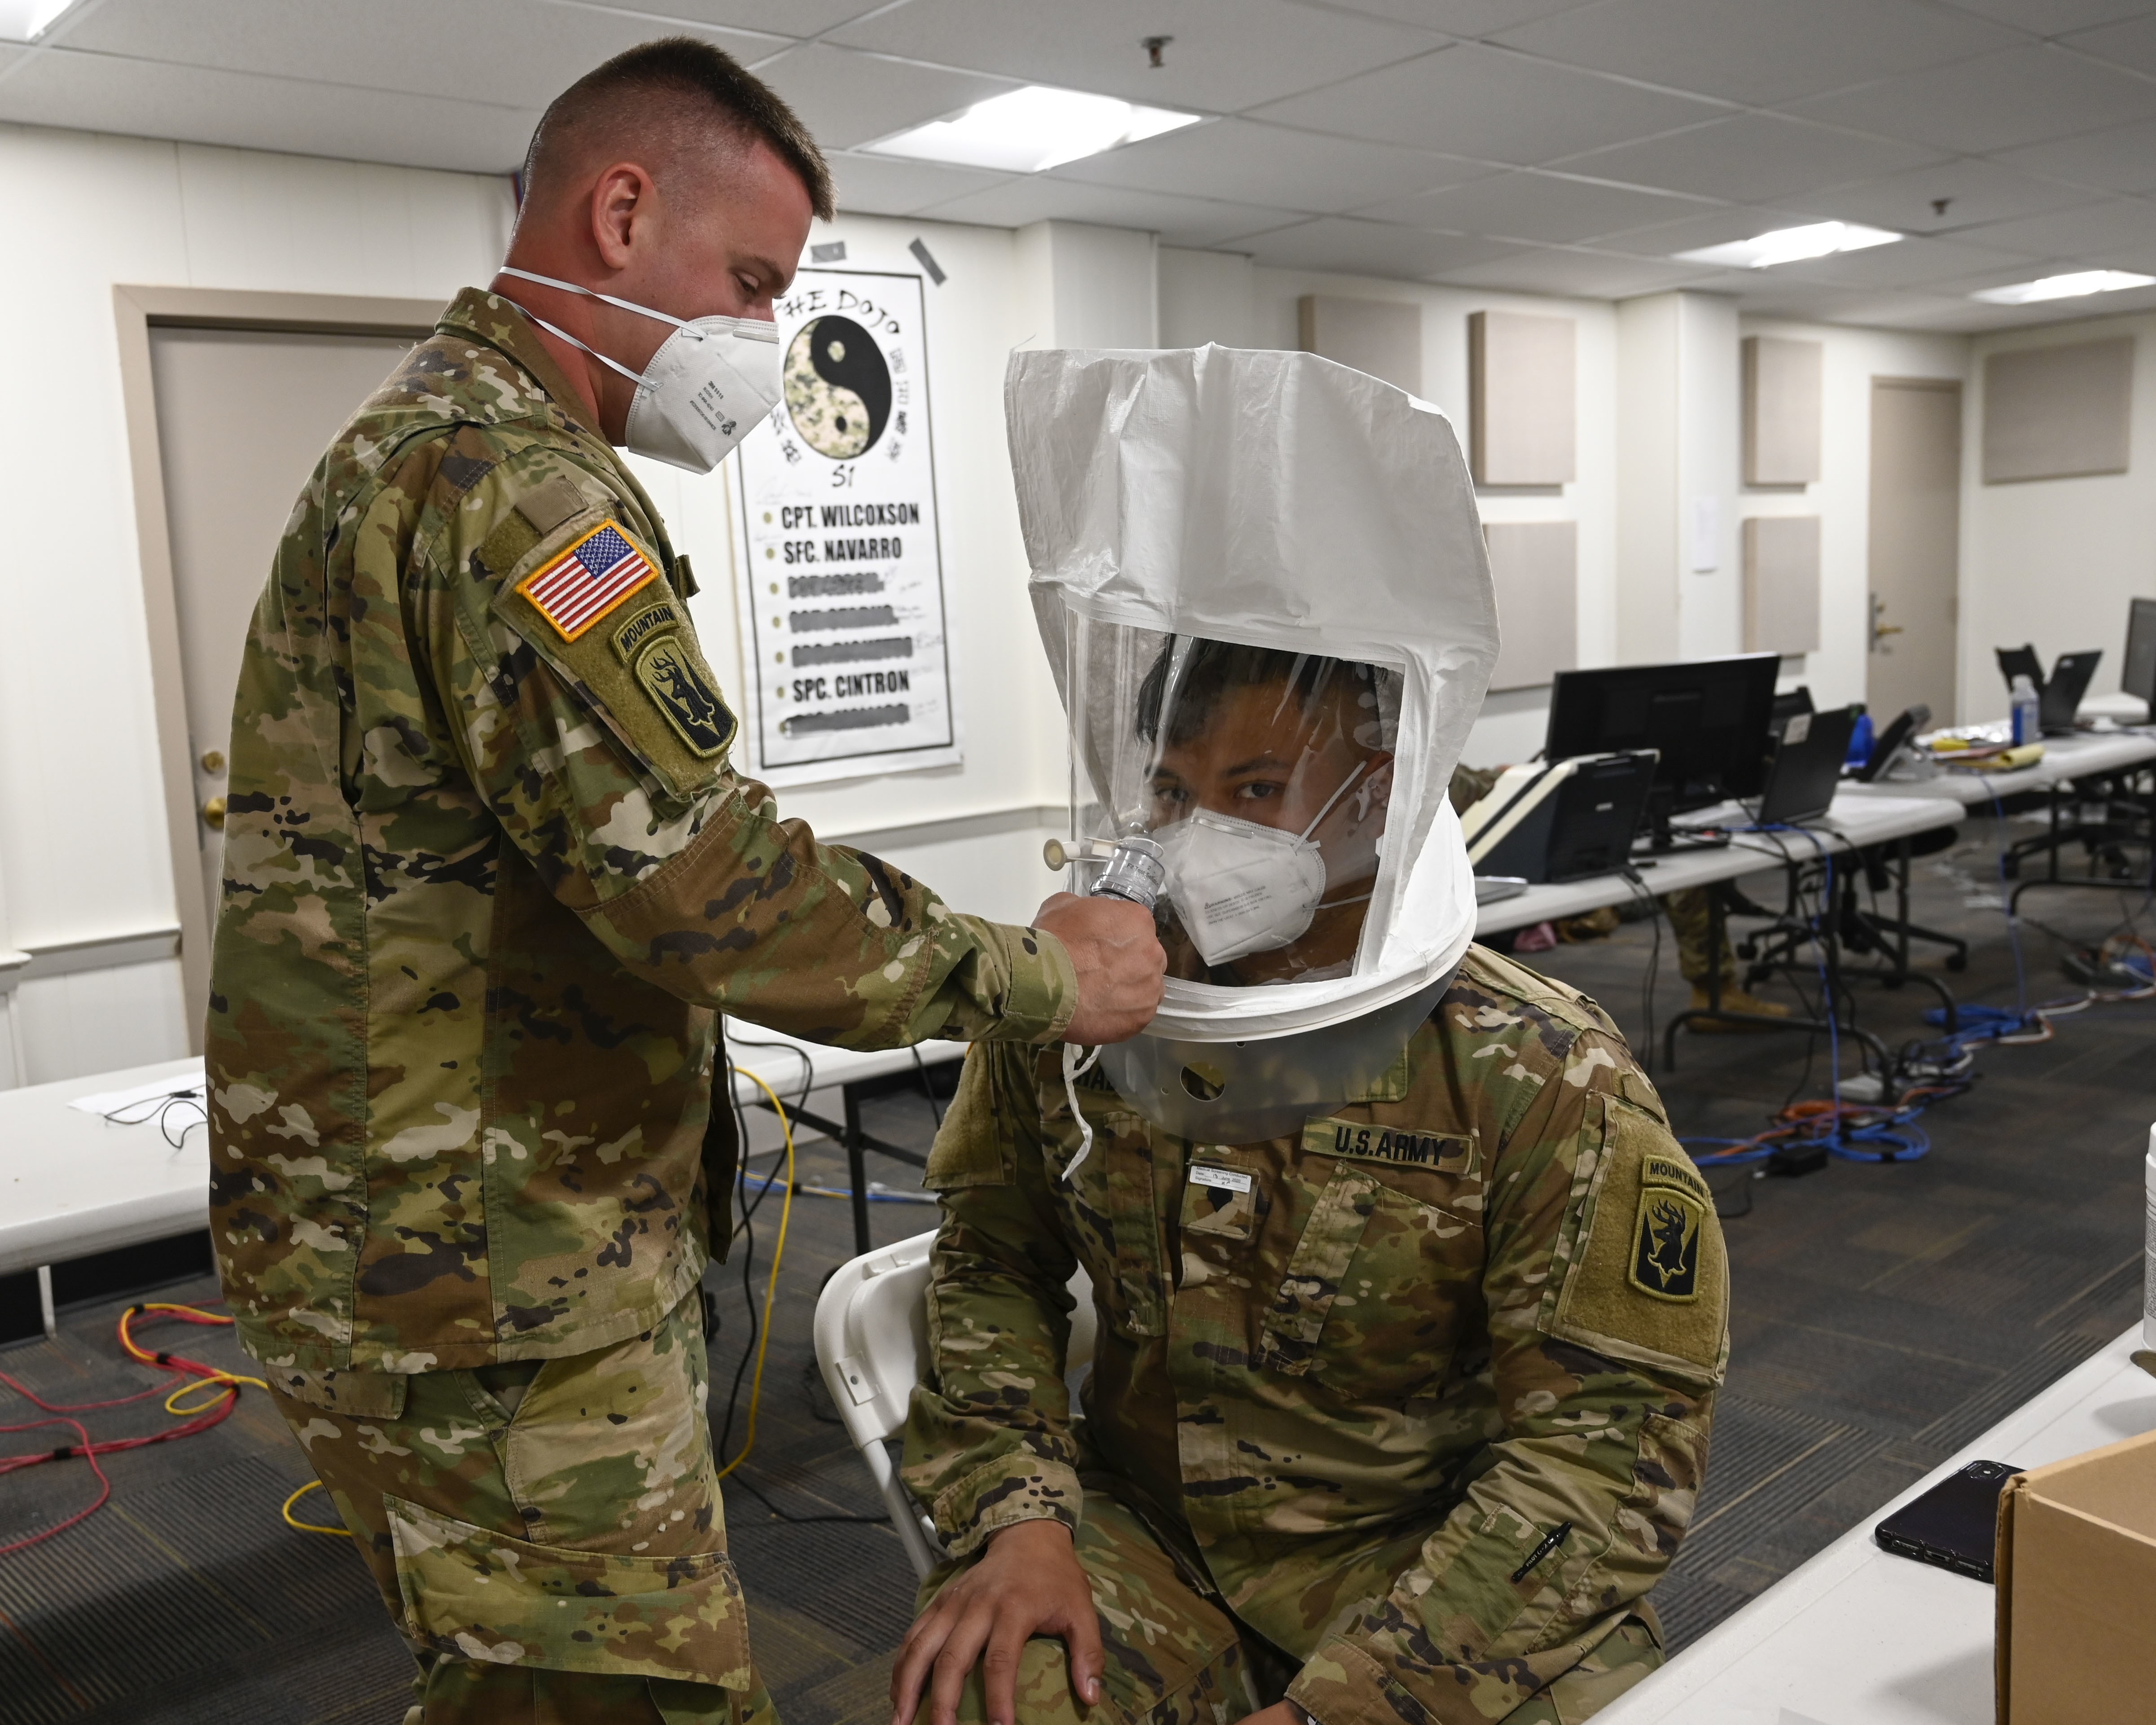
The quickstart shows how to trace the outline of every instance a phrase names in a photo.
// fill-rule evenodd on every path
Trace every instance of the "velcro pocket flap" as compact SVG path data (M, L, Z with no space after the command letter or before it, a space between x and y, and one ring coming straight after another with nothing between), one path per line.
M746 1612L742 1591L730 1560L721 1549L642 1558L541 1545L501 1535L393 1496L385 1497L408 1631L447 1657L578 1672L686 1680L746 1692L752 1681Z
M1343 1277L1384 1187L1373 1174L1343 1163L1336 1167L1318 1196L1291 1255L1263 1327L1264 1363L1286 1373L1299 1374L1308 1369Z

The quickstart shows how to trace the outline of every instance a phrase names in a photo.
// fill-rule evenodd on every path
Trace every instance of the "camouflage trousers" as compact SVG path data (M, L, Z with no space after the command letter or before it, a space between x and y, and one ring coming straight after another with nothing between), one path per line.
M1681 973L1687 981L1702 985L1717 974L1725 989L1733 985L1737 976L1736 960L1725 931L1718 952L1712 949L1711 887L1695 887L1665 894L1661 901L1676 936Z
M1296 1660L1241 1626L1216 1599L1196 1587L1139 1516L1107 1491L1088 1486L1074 1544L1093 1592L1104 1643L1103 1702L1087 1710L1070 1691L1066 1648L1059 1638L1035 1636L1023 1651L1017 1684L1016 1725L1233 1725L1281 1698L1300 1669ZM1502 1725L1578 1725L1662 1664L1658 1636L1644 1616L1629 1616L1593 1651L1560 1678L1504 1716ZM957 1713L961 1725L982 1725L987 1715L978 1668L968 1679ZM921 1584L917 1604L922 1609L966 1565L953 1561L940 1566ZM914 1725L928 1725L931 1705L924 1696ZM1321 1725L1363 1725L1325 1718Z
M354 1538L420 1668L408 1725L775 1725L776 1715L750 1661L744 1600L730 1561L705 1409L707 1370L700 1296L694 1293L650 1332L592 1353L464 1370L408 1374L269 1372L274 1397Z

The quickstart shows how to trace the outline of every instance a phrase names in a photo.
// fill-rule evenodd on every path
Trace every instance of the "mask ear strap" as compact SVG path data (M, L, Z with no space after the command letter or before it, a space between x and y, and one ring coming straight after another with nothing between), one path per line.
M1311 834L1341 800L1368 768L1368 761L1358 763L1299 836L1305 841L1308 840Z
M686 329L694 329L691 323L658 311L576 284L504 264L499 273L592 298L620 309Z
M517 309L538 327L587 353L632 382L640 387L644 381L640 375L595 349L567 331L519 305Z

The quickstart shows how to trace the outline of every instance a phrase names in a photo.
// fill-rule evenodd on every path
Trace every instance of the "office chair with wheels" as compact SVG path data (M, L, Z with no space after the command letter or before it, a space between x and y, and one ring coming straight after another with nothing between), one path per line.
M912 1389L927 1372L926 1300L933 1230L853 1259L833 1273L819 1298L814 1320L814 1341L821 1374L846 1431L875 1481L916 1575L925 1578L945 1556L932 1521L899 1479L885 1441L903 1431ZM1069 1286L1075 1301L1066 1357L1066 1377L1074 1377L1091 1361L1096 1317L1090 1281L1081 1268Z

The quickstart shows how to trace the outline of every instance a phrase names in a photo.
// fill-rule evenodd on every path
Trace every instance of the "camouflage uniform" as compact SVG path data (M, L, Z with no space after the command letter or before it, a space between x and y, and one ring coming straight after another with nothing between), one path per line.
M1044 1517L1072 1526L1100 1607L1112 1720L1231 1722L1286 1693L1327 1725L1580 1719L1660 1662L1659 1635L1645 1599L1691 1522L1726 1353L1726 1261L1710 1195L1669 1132L1659 1100L1605 1015L1578 993L1475 947L1431 1018L1373 1092L1291 1137L1235 1147L1187 1143L1147 1124L1096 1078L1078 1087L1097 1145L1066 1183L1079 1141L1057 1062L1016 1048L976 1049L932 1156L929 1178L945 1204L928 1301L932 1378L915 1394L903 1470L954 1556L929 1593L1003 1526ZM1062 1374L1073 1267L1091 1277L1101 1328L1075 1426ZM1060 1646L1036 1640L1025 1663L1024 1725L1074 1718Z
M239 677L207 1046L213 1101L212 1224L239 1335L296 1408L434 1406L476 1370L578 1358L597 1373L611 1351L662 1333L731 1231L725 1205L735 1154L731 1108L710 1106L721 1010L828 1043L874 1048L937 1035L1053 1040L1075 1004L1070 959L1054 939L955 914L925 888L868 855L824 847L726 763L735 724L700 653L685 602L692 583L649 502L511 305L467 290L337 438L301 495L255 613ZM714 1491L699 1513L652 1536L688 1610L732 1625L649 1655L685 1678L723 1684L747 1664ZM463 1486L438 1497L378 1457L377 1485L340 1464L341 1493L388 1579L383 1511L361 1502L370 1488L464 1520ZM557 1672L592 1670L588 1646L520 1630L479 1657ZM534 1599L496 1583L504 1621L521 1625ZM431 1633L391 1586L391 1607L422 1647Z

